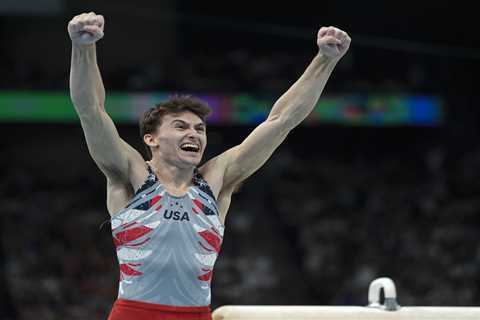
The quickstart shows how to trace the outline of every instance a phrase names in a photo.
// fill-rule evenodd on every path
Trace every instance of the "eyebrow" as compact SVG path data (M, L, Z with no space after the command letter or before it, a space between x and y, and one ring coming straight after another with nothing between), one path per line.
M174 119L171 123L171 124L175 124L177 122L183 125L188 125L189 123L180 119ZM205 126L205 123L204 122L200 122L195 124L194 123L194 127L203 126Z

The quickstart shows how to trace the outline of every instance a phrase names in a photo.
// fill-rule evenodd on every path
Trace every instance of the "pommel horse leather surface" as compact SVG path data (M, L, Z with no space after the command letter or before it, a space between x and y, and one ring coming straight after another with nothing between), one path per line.
M351 306L223 306L216 309L213 314L213 320L315 320L402 320L480 320L480 307L402 307L397 311L386 311L375 308Z

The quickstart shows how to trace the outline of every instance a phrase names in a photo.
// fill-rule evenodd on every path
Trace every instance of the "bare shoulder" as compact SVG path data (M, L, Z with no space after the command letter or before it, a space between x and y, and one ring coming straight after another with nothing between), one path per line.
M220 220L225 224L225 220L231 201L231 197L235 189L235 185L226 185L224 179L225 173L228 163L228 151L227 151L214 158L211 159L198 169L202 175L209 185L217 201L218 206L219 210Z
M224 182L223 180L226 166L226 162L224 154L221 154L209 160L198 169L200 173L208 183L214 195L217 199L222 190L224 186Z
M112 216L126 206L134 194L134 190L132 186L128 183L124 181L115 178L107 177L107 208L110 215Z
M134 190L138 190L142 186L149 174L148 167L147 163L139 152L132 147L130 147L132 153L130 157L129 170L129 177L128 181Z
M123 208L133 198L135 191L139 189L147 179L149 173L147 165L140 153L127 144L126 149L127 149L129 162L128 167L128 176L124 177L113 174L106 174L107 186L107 207L110 215L113 215Z

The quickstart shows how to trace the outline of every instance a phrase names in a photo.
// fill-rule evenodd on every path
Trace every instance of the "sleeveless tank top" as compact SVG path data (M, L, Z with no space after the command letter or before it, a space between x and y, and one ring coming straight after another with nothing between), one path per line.
M111 218L112 234L120 269L120 277L118 299L132 300L171 306L209 306L211 299L211 282L214 264L219 253L223 239L224 227L219 218L216 200L209 186L196 168L192 183L184 196L178 197L170 195L159 181L152 169L148 166L149 174L146 181L126 207Z

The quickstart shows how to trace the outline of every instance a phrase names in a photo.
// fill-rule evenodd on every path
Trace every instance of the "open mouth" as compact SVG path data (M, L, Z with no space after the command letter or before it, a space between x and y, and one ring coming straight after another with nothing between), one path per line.
M199 152L200 148L199 145L198 145L194 143L184 143L180 145L180 149L184 151L189 152L195 153Z

